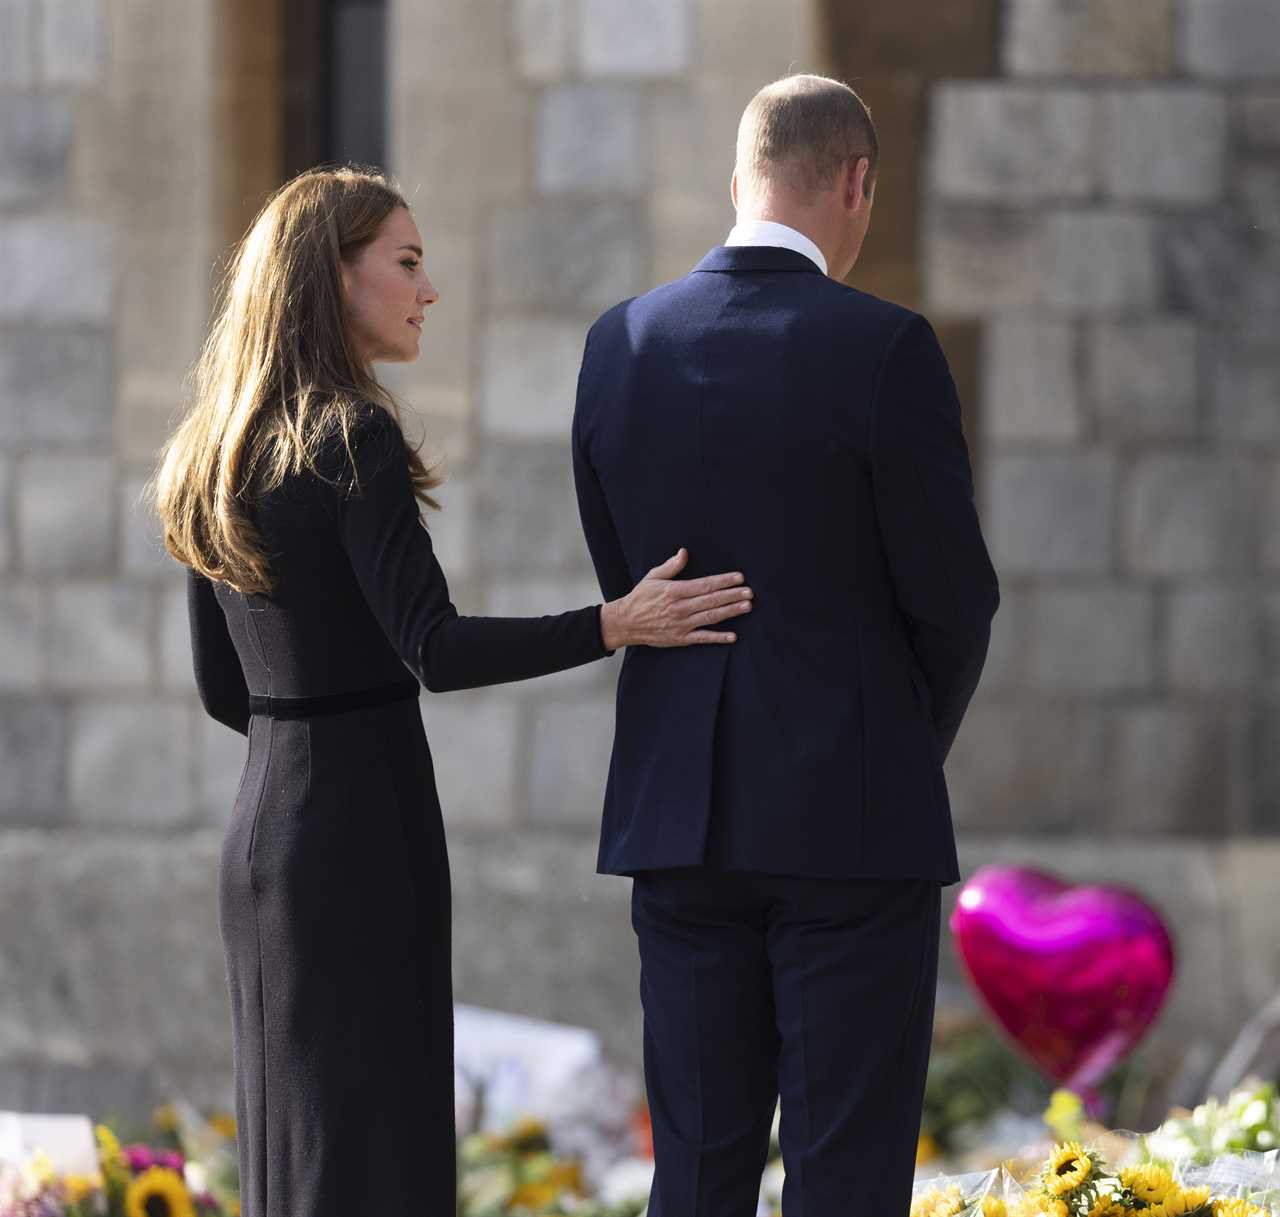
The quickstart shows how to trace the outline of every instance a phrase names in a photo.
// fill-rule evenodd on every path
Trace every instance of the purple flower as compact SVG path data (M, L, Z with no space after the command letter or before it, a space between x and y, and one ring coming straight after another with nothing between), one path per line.
M141 1143L122 1147L122 1153L132 1173L136 1175L152 1167L163 1167L181 1174L184 1168L184 1160L182 1155L176 1151L152 1148Z

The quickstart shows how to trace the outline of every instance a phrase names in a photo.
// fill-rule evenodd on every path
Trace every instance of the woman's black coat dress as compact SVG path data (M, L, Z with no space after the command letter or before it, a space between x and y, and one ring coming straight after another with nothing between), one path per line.
M351 434L353 461L335 441L326 446L322 474L296 475L254 505L277 585L272 595L247 596L189 573L189 599L196 681L209 714L248 736L248 755L225 838L219 871L219 911L231 1001L243 1217L451 1217L456 1210L449 868L432 764L417 701L418 681L436 692L517 680L567 668L604 656L597 607L528 620L458 616L412 493L400 427L385 409L365 407Z

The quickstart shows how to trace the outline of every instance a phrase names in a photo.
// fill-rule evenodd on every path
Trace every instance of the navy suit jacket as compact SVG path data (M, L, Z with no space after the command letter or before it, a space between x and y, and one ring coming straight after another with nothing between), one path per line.
M682 545L690 549L687 577L740 569L755 592L753 612L725 624L739 635L736 644L627 649L618 681L615 736L604 809L598 871L621 873L704 864L713 817L717 866L812 877L959 879L943 765L983 666L999 589L979 528L957 393L934 331L923 316L831 280L803 255L773 247L717 247L686 277L608 310L590 329L583 358L572 433L576 487L585 534L604 595L615 599Z

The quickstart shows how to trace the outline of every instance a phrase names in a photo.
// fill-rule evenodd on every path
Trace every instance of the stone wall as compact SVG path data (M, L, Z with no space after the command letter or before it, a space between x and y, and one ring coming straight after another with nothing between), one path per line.
M804 0L396 0L391 6L391 166L411 193L442 302L431 312L422 360L394 380L450 474L432 530L463 612L552 612L597 598L573 503L566 437L583 331L601 308L687 270L731 225L727 187L739 110L760 83L794 69L832 67L883 92L887 152L920 160L883 179L868 254L883 229L893 253L867 259L868 285L893 283L940 324L977 335L970 427L985 527L1006 589L987 674L948 764L966 869L990 859L1036 860L1071 877L1130 881L1167 908L1181 946L1181 978L1163 1026L1166 1041L1222 1043L1280 981L1269 911L1278 893L1280 550L1270 527L1280 512L1280 361L1277 356L1280 91L1274 5L1248 0L964 0L995 45L985 52L966 27L963 56L946 77L946 36L921 37L905 0L894 11ZM273 181L272 57L251 33L265 10L202 0L0 0L0 258L9 274L0 323L0 1108L137 1108L178 1091L226 1102L231 1076L214 888L218 842L244 756L244 740L204 717L194 699L181 583L136 502L204 329L214 263ZM458 998L597 1027L614 1055L639 1063L637 968L624 880L594 876L595 831L610 740L615 663L532 683L422 700L452 841Z
M1100 835L1139 830L1208 838L1275 832L1280 825L1275 774L1276 485L1280 439L1280 82L1280 8L1241 0L1136 0L1132 3L1014 0L1005 6L999 77L941 84L933 97L925 232L927 305L939 317L977 319L982 323L981 490L987 534L1004 589L990 666L949 768L958 822L962 827L1015 831L1022 826Z

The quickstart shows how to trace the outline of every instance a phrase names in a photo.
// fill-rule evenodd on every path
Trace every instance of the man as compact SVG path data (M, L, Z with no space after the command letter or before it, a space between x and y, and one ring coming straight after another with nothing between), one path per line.
M633 876L632 919L639 941L646 1077L657 1161L649 1217L753 1217L774 1109L780 1094L785 1217L903 1217L908 1209L935 997L940 887L959 879L942 766L979 677L999 596L973 504L971 473L955 388L933 331L924 317L841 284L855 263L871 217L878 143L867 109L851 88L821 77L793 76L761 90L742 115L732 187L738 225L687 277L611 309L592 326L584 353L573 430L575 472L583 527L605 595L622 595L645 570L687 541L690 573L742 570L756 597L733 646L628 650L618 681L616 730L597 869Z

